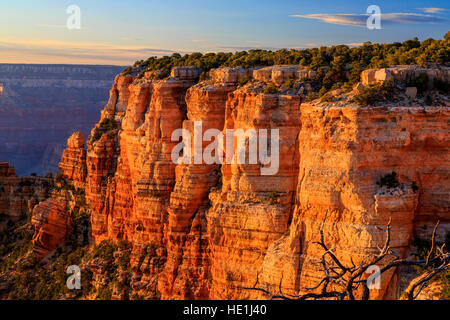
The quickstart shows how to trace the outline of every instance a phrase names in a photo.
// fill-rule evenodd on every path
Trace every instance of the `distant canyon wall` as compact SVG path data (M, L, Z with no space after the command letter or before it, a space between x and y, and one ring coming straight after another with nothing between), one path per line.
M48 172L56 173L59 160L67 138L75 131L81 131L87 135L99 118L99 113L107 100L107 93L113 81L115 75L124 68L116 66L50 65L0 64L0 121L0 160L9 161L16 169L19 175L29 175L33 173L44 175Z

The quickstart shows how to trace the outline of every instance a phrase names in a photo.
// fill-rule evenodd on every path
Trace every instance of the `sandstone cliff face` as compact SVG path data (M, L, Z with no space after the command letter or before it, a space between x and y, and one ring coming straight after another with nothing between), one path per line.
M405 254L413 239L414 230L425 224L433 225L438 218L443 222L442 230L449 230L450 207L448 201L450 175L448 171L449 148L448 143L449 139L448 130L443 131L450 114L446 106L425 107L421 106L406 107L396 106L366 107L330 107L326 105L313 105L303 104L301 115L302 129L300 133L300 164L295 209L289 235L274 244L265 259L262 278L270 280L278 273L278 284L281 278L280 261L287 261L283 283L286 292L297 292L301 285L313 288L323 274L316 263L324 252L314 242L319 240L318 229L324 220L324 235L331 247L336 245L336 252L341 259L350 265L350 256L358 263L367 255L377 253L377 247L383 244L385 233L375 227L385 226L392 218L392 231L391 246L400 254ZM397 172L400 181L404 185L398 190L381 190L376 183L380 177L393 171ZM391 279L391 274L383 274L381 290L371 290L371 299L384 298L385 290ZM411 187L416 182L420 189L415 193Z
M252 291L242 290L242 286L251 287L255 282L257 269L261 264L268 247L272 242L280 238L287 228L290 219L293 196L296 184L298 165L298 142L297 138L300 128L300 97L288 95L264 95L250 85L232 93L227 103L225 129L279 129L280 155L279 171L275 175L261 176L261 164L222 164L222 188L210 194L212 207L207 213L209 241L211 256L211 276L212 280L210 298L222 299L250 298Z
M377 229L392 220L392 247L401 255L407 255L414 236L425 236L437 218L441 219L442 237L450 228L450 191L449 158L448 101L427 107L420 102L361 107L351 104L344 93L340 103L301 103L301 79L314 77L308 70L280 66L255 70L232 68L211 70L211 80L194 85L193 81L199 74L195 69L181 68L173 71L170 80L136 79L130 76L117 76L100 123L91 131L86 158L86 196L91 208L92 235L96 243L106 240L129 240L132 245L130 285L133 291L143 297L169 299L224 299L263 298L263 294L243 288L253 286L258 276L259 285L277 293L280 282L284 293L297 294L304 288L315 286L324 274L316 263L323 253L314 242L318 240L318 229L323 223L325 239L345 263L361 261L365 256L377 253L377 247L384 242L384 232ZM171 152L178 142L171 141L172 131L183 127L193 136L195 121L202 121L203 132L214 127L226 135L226 130L279 129L280 169L273 175L261 176L261 169L269 165L228 163L218 164L172 163ZM397 289L395 270L383 276L381 289L371 291L371 299L385 298ZM298 79L294 88L274 94L263 94L267 82L282 83L288 79ZM401 185L391 189L377 185L380 178L395 170ZM65 172L71 172L70 167L81 167L72 144L62 165ZM251 73L255 79L241 88L236 84ZM103 120L114 121L115 125L105 130ZM204 142L196 147L204 152L209 142Z
M220 181L220 164L195 164L194 155L191 155L191 164L178 164L175 173L175 185L170 197L166 238L167 242L167 262L158 286L163 298L178 298L185 299L202 298L208 298L209 280L209 263L207 255L207 243L205 235L206 228L206 212L209 206L208 195L211 189ZM210 129L224 128L225 111L228 94L236 88L237 77L233 79L227 79L226 83L217 78L211 83L202 83L190 88L186 93L187 113L187 120L183 120L183 128L189 131L192 143L191 148L195 148L194 133L196 121L201 121L203 132ZM199 146L202 153L209 142L204 142Z
M56 199L49 199L40 203L34 208L32 218L32 223L35 229L32 241L33 243L33 250L38 257L45 257L50 252L59 246L71 231L71 216L65 201L59 201Z
M62 158L59 164L59 172L64 179L71 180L76 187L84 188L84 183L85 185L87 171L86 164L86 158L85 139L84 135L80 132L76 132L68 139L67 144L67 148L63 152Z
M30 213L35 205L41 201L47 198L52 184L52 178L34 177L16 177L14 167L11 167L8 162L0 162L0 215L5 215L7 219L18 220L23 214Z

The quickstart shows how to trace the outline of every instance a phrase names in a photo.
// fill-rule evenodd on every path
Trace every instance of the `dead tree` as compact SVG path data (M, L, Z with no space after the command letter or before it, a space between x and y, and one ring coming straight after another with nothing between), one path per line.
M369 300L369 288L367 279L363 279L363 276L371 266L378 265L382 265L379 272L379 276L390 269L401 266L415 266L424 268L426 271L421 275L413 280L405 291L406 298L410 300L414 300L433 277L449 268L450 260L450 254L446 251L445 244L440 247L436 245L436 231L439 224L439 220L436 224L433 231L431 242L431 247L428 252L426 259L418 260L413 260L403 259L390 248L391 232L391 220L385 228L378 227L379 230L385 231L386 239L383 247L379 248L379 253L373 257L365 259L360 263L356 265L351 257L351 266L347 266L338 259L334 252L335 248L330 248L325 244L323 232L324 223L319 229L320 235L320 241L314 243L322 247L324 252L319 262L322 266L325 274L316 286L309 288L302 288L306 291L311 291L316 290L319 292L311 292L295 296L282 293L281 279L279 285L279 293L275 294L263 288L258 288L259 274L253 287L244 289L261 291L268 295L273 299L296 300L320 299L355 300L355 293L361 286L362 290L362 300ZM331 284L335 288L340 289L330 289Z

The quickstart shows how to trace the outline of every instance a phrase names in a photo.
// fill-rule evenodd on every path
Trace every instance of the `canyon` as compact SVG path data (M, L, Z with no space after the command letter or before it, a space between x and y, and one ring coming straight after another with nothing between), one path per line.
M112 84L115 75L121 71L124 67L114 66L57 65L10 64L0 64L0 159L8 160L16 169L17 173L22 176L29 175L33 173L44 175L49 172L56 173L67 136L76 131L80 131L88 134L90 130L98 120L100 111L106 102L108 91Z
M319 264L324 250L316 243L320 240L319 227L337 256L346 264L359 263L377 254L386 234L379 228L391 223L391 247L399 256L406 257L414 253L414 239L429 239L435 224L439 219L438 240L443 241L450 230L450 98L432 90L432 105L425 103L425 98L410 98L403 92L393 101L363 106L355 104L352 99L363 86L393 78L401 82L405 73L423 72L414 67L366 71L361 76L361 82L352 90L336 90L329 93L330 99L307 100L308 84L316 76L315 72L296 66L282 65L262 68L222 68L210 70L210 79L198 82L199 68L175 67L167 80L120 74L115 78L108 101L90 135L77 132L70 137L59 164L59 178L84 191L89 208L92 244L127 241L130 245L130 276L127 290L145 299L256 299L269 298L264 292L248 289L256 285L276 294L280 291L293 296L306 292L306 287L314 287L325 275ZM263 176L260 169L271 164L223 163L172 162L171 151L180 142L172 140L172 133L181 127L191 134L192 147L205 153L211 141L194 144L194 123L202 121L203 130L279 130L279 168L275 174ZM7 163L0 163L0 213L16 217L26 204L33 213L35 251L43 257L54 249L72 231L68 213L78 206L72 192L54 191L48 200L39 195L40 189L28 191L29 195L20 201L13 197L18 179ZM370 299L397 299L404 288L402 270L394 269L382 275L380 288L370 291ZM444 82L450 81L450 68L443 67L426 73ZM399 181L394 187L379 184L380 178L394 172ZM270 83L279 86L278 91L269 93L265 90ZM126 296L119 291L118 298Z

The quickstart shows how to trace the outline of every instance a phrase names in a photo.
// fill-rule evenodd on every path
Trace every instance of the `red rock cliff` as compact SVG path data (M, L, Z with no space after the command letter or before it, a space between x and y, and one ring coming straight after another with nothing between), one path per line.
M323 222L326 241L336 247L336 254L346 262L352 257L357 261L376 252L385 235L377 228L392 219L392 246L402 255L407 255L414 236L427 234L437 218L441 220L444 232L450 229L449 129L449 99L427 106L421 101L373 106L355 106L350 100L352 93L341 95L334 103L301 103L301 79L314 77L314 73L289 66L279 66L253 71L254 81L238 88L237 83L251 72L237 67L211 71L212 79L195 85L194 79L200 73L194 68L177 68L169 80L136 79L130 76L117 76L100 123L94 128L87 144L86 167L86 196L91 208L92 235L96 243L108 239L114 241L125 239L132 243L132 290L144 297L170 299L224 299L263 298L262 294L244 288L254 284L259 273L259 284L276 292L280 283L285 293L298 294L306 286L314 286L323 274L315 263L322 253L317 246L318 228ZM193 135L195 121L202 121L203 131L212 127L226 133L226 129L279 129L280 167L273 175L261 175L262 164L184 164L171 162L171 152L178 142L170 141L174 129L185 128ZM371 299L386 298L398 289L395 271L383 277L382 289L371 292ZM293 88L284 88L276 94L263 94L267 82L281 83L293 77L299 79ZM384 175L393 171L397 173L401 185L394 189L381 188L376 182ZM199 145L204 152L209 142ZM71 162L82 169L77 160Z

